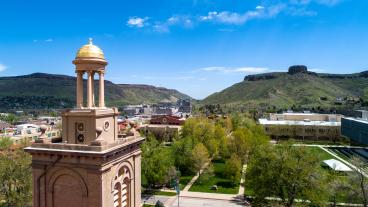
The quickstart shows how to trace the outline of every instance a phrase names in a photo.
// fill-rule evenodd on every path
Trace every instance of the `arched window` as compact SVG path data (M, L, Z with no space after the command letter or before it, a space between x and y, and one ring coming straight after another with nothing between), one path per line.
M131 195L130 188L130 178L131 178L129 169L128 168L124 166L119 169L116 177L115 178L115 184L113 192L114 203L114 207L130 207L130 193Z
M114 203L114 207L122 207L122 196L121 185L120 183L116 183L114 188L113 195Z

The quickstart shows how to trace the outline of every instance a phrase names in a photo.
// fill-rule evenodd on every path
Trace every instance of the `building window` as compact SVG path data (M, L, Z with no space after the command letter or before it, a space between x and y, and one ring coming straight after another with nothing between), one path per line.
M114 189L113 195L114 203L114 207L122 207L122 194L121 187L120 183L116 183Z

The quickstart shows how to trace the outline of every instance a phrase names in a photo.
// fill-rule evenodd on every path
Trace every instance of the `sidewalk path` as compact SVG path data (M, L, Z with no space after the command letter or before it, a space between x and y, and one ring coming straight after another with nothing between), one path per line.
M246 184L244 184L245 180L245 176L247 165L243 165L242 173L241 178L240 184L239 187L238 195L244 195L245 187L244 185Z
M246 169L246 165L243 165L242 174L238 194L227 194L215 193L193 192L188 191L198 178L199 177L199 173L191 179L191 180L181 192L179 197L185 199L198 199L198 201L205 202L202 200L215 200L227 202L243 206L247 204L244 199L244 182ZM177 200L177 196L171 198L164 203L168 206L172 206L176 205ZM209 163L207 163L204 168L205 169ZM202 173L203 170L199 171Z
M200 170L200 172L196 174L186 186L182 191L182 192L186 192L189 191L190 188L195 182L198 178L200 173L204 172L203 171L203 170L204 169L208 166L209 163L206 163L204 167L203 166L203 169Z

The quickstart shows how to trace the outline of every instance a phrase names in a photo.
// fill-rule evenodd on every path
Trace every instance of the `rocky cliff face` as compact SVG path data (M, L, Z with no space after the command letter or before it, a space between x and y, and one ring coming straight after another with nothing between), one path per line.
M290 66L287 73L291 75L293 75L299 73L308 73L308 70L306 66L302 65L293 65L295 66Z
M292 75L305 74L317 76L318 74L314 72L308 71L308 70L307 66L301 65L295 65L289 67L288 72L282 72L266 73L262 74L250 75L245 76L244 81L251 81L268 80L277 78L281 75L286 75L284 74Z

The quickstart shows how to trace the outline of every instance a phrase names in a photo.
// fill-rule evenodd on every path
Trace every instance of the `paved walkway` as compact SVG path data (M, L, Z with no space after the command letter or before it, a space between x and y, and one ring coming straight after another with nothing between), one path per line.
M173 196L168 196L152 195L142 195L141 200L142 205L144 204L148 204L155 205L158 200L159 200L163 203L165 203Z
M225 200L205 199L198 198L184 197L180 197L179 202L180 203L179 206L182 207L240 207L249 206L251 206L243 203L245 202L239 202L235 200ZM178 207L178 201L176 198L173 203L169 206L167 207Z
M249 204L245 202L244 197L244 182L246 169L246 165L244 165L242 171L242 175L239 188L238 194L227 194L215 193L193 192L188 191L195 182L199 178L199 173L195 176L192 179L187 185L180 193L179 200L181 206L195 207L196 206L211 206L216 207L227 206L231 207L234 206L248 206ZM173 206L171 207L177 206L178 198L177 196L173 197L165 201L165 206ZM207 167L207 163L205 167ZM201 172L202 174L202 169Z
M202 173L205 168L207 167L209 163L206 163L203 168L203 169L201 169L199 173L196 174L186 186L182 191L182 192L186 192L189 191L190 188L195 182L198 178L200 173Z
M245 183L244 185L245 180L245 176L247 165L243 165L242 173L241 178L240 184L239 187L238 195L244 195L245 189Z

